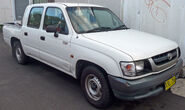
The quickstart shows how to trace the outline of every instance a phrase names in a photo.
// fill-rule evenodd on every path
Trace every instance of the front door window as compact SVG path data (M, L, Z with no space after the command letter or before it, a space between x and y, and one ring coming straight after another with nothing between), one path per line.
M46 30L47 26L52 26L50 25L55 26L57 27L57 31L62 34L65 34L63 33L67 34L68 32L68 30L66 22L63 14L61 10L61 9L54 7L51 7L47 8L45 16L44 21L43 29Z

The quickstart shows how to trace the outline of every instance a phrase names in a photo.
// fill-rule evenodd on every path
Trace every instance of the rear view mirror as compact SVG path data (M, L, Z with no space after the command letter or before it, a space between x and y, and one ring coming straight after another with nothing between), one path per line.
M46 32L55 33L57 32L57 27L52 25L49 25L48 27L47 25Z

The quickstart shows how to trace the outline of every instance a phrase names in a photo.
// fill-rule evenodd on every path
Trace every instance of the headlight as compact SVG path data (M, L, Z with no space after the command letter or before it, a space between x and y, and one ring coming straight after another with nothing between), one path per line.
M129 62L121 62L120 64L122 71L125 76L132 77L141 75L152 71L151 68L151 66L149 62L147 61L149 60L145 60L143 61Z
M144 61L137 61L139 62L135 62L136 70L138 72L140 72L144 70Z

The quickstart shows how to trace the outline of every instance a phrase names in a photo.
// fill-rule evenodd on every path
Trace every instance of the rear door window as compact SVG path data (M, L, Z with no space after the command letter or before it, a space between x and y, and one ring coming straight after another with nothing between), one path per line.
M36 28L38 29L40 26L42 16L44 8L42 7L36 7L32 8L29 15L28 22L27 26L29 27Z

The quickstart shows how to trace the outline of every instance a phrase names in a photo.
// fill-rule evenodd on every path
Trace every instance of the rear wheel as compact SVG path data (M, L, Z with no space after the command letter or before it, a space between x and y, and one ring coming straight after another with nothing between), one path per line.
M18 63L23 65L27 63L28 62L28 58L25 54L23 50L20 42L19 41L15 41L13 42L12 51L13 57L15 58Z
M98 69L97 67L93 66L89 66L85 68L82 73L81 80L81 86L84 94L89 103L95 106L96 107L100 108L104 108L108 106L111 102L112 100L112 96L111 91L109 87L108 83L105 76L103 72Z

